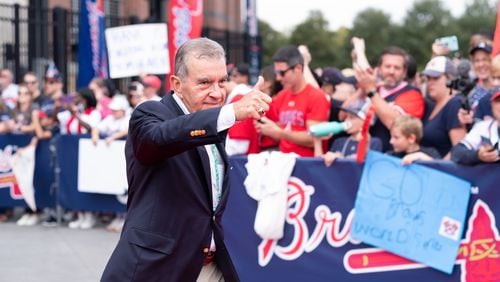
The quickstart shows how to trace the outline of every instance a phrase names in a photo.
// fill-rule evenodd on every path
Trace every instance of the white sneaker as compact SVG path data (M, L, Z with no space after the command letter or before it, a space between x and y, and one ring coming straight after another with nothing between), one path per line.
M33 226L39 223L40 219L38 215L39 214L29 214L29 216L27 220L24 223L25 226Z
M78 212L77 217L77 219L70 222L69 221L68 227L72 229L76 229L80 228L81 225L84 219L84 214L80 212Z
M17 220L16 224L19 226L24 226L26 225L26 221L30 218L30 214L26 213L22 216L22 217Z
M80 225L80 228L83 229L88 229L93 228L96 223L96 219L95 215L91 212L87 212L83 213L83 220Z
M122 231L124 223L124 218L118 216L105 228L109 231L113 232L117 232L118 233Z

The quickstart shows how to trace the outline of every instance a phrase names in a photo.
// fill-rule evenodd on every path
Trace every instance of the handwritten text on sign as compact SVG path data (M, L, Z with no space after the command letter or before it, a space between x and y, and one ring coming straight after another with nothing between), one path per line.
M464 224L470 192L470 184L451 175L416 164L409 166L401 166L401 160L374 152L370 152L366 161L355 204L355 213L351 236L364 242L384 249L401 256L430 266L447 273L451 273L457 254Z
M155 74L165 74L170 72L169 58L167 36L167 27L163 22L158 24L142 24L116 27L106 29L105 33L108 52L110 74L111 78L118 78L136 76L142 73Z

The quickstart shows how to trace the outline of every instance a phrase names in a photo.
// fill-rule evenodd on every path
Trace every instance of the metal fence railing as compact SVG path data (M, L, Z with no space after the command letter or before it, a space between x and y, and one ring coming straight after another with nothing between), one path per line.
M43 78L45 67L50 61L54 61L63 76L66 94L76 89L76 80L78 68L78 49L79 13L58 7L54 8L49 8L41 4L47 1L29 1L36 4L27 6L0 4L0 67L11 69L17 82L22 81L22 75L28 71L33 71L39 78ZM247 61L246 41L248 36L243 33L233 32L208 28L204 28L202 34L220 43L226 49L229 63L238 63ZM105 27L112 27L137 23L137 17L123 18L109 15L105 17ZM121 79L114 81L118 90L125 90L129 79Z

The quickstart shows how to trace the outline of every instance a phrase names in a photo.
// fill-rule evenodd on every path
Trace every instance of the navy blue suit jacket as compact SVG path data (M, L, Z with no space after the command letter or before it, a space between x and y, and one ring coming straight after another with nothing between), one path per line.
M221 217L228 199L229 187L228 159L223 148L223 142L226 132L217 133L217 119L221 108L207 109L185 116L170 93L160 101L152 101L144 102L135 109L130 120L129 133L125 149L129 190L126 221L119 241L104 271L101 281L195 281L199 274L211 242L211 237L213 232L217 249L215 259L226 281L238 281L237 275L223 241L223 232L221 224ZM211 180L209 160L203 144L217 144L219 152L225 161L225 170L221 200L214 213L212 206Z

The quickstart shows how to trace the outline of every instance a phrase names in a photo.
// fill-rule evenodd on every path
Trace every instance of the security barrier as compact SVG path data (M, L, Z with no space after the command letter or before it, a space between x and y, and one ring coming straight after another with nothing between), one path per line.
M460 166L446 161L437 161L422 164L470 181L473 185L469 204L465 229L453 273L449 275L356 241L349 236L354 211L353 207L363 168L362 164L346 160L338 160L330 167L326 167L321 160L310 158L298 159L288 185L288 210L284 237L278 241L260 239L253 229L257 203L247 195L243 185L246 174L246 157L232 157L231 188L230 198L223 218L227 245L242 281L485 281L500 281L500 238L496 216L500 214L500 164L488 164L471 167ZM62 136L53 140L39 142L37 146L34 184L37 206L41 208L58 204L70 210L125 212L125 201L123 196L77 192L78 140L89 136ZM0 207L27 206L15 185L8 163L8 157L16 148L27 145L32 136L2 135L0 139Z

